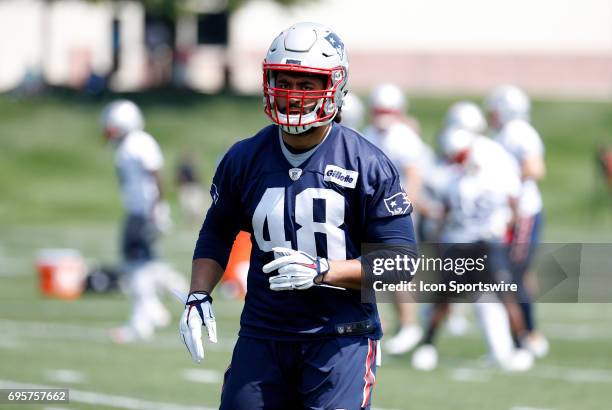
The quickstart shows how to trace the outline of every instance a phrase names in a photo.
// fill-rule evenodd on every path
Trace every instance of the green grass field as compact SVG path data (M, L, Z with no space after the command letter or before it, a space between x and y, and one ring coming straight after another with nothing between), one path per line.
M236 336L241 303L217 297L214 303L221 343L210 347L201 366L192 365L173 325L159 334L153 342L119 346L111 344L106 331L126 319L129 304L122 295L88 296L72 302L41 298L34 270L34 256L40 247L77 248L88 258L111 263L117 260L120 208L110 148L104 145L98 126L98 116L104 102L63 94L23 102L0 96L0 360L0 387L35 385L71 388L71 405L18 406L14 408L81 409L167 409L217 408L222 375L228 364ZM409 368L409 356L384 357L373 396L376 409L609 409L612 374L612 304L547 304L538 306L539 322L551 341L551 353L526 374L507 374L486 366L481 358L487 351L473 320L469 334L459 337L444 335L440 338L441 366L431 373L419 373ZM610 242L612 238L611 200L598 177L594 163L594 147L612 136L612 103L536 101L534 108L534 123L541 132L547 148L548 177L542 185L546 209L545 240L561 242ZM267 123L258 98L176 96L163 94L138 97L147 119L147 129L159 139L167 159L165 178L174 204L173 171L179 153L188 150L196 155L204 180L210 180L218 156L235 140L246 137ZM198 226L184 226L177 214L178 227L160 243L165 259L187 275ZM431 141L451 98L414 98L410 104L423 126L425 138ZM172 297L166 301L176 318L183 309ZM389 306L381 307L392 326ZM0 403L0 410L13 406Z

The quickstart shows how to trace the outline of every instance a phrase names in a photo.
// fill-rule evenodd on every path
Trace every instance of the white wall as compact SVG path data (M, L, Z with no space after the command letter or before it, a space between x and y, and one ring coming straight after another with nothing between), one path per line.
M320 0L296 7L283 8L267 0L251 0L231 17L229 59L234 73L232 83L239 92L259 93L261 85L261 62L272 39L283 29L298 21L317 21L333 26L345 43L349 53L352 86L359 90L368 88L383 75L407 88L438 92L471 91L484 89L499 81L514 81L544 92L612 95L612 7L611 0ZM43 65L45 79L56 84L65 84L78 78L88 58L94 71L105 72L111 65L111 35L112 3L116 5L122 25L122 65L111 85L117 90L136 90L146 82L146 55L144 47L144 9L135 1L87 3L81 0L59 0L48 4L40 0L0 0L0 91L17 86L28 68ZM203 90L213 91L222 85L222 60L225 54L215 48L195 51L187 73L192 84ZM455 78L450 78L457 73L465 73Z
M479 92L500 81L517 82L544 94L559 94L612 96L612 75L604 74L612 70L612 0L322 0L285 10L268 0L253 0L231 17L231 59L235 74L233 81L237 89L249 93L257 93L261 85L261 62L272 39L283 29L298 21L317 21L331 26L340 36L347 47L352 71L352 86L362 90L370 87L383 76L408 88L426 92ZM456 66L458 74L469 72L470 79L454 78L449 66Z
M11 89L21 81L28 68L38 66L41 60L42 44L42 37L41 24L43 16L43 5L41 0L6 0L0 2L0 91Z
M110 69L112 62L111 36L112 8L106 3L88 3L78 0L63 0L65 1L50 3L48 19L48 32L45 46L47 54L45 69L45 75L48 82L52 84L65 84L76 79L72 76L86 74L89 69L86 64L89 59L93 71L104 73Z
M46 3L40 0L0 0L0 91L10 90L19 84L29 68L38 69L50 84L77 86L90 70L103 74L109 71L112 64L112 21L115 11L121 23L121 41L123 46L121 58L121 65L112 83L114 88L120 90L129 90L138 89L145 82L146 56L144 42L144 11L141 5L134 1L92 3L79 0L65 0Z
M274 35L297 21L316 21L332 26L351 49L372 49L422 51L474 50L492 52L524 51L543 52L559 51L564 52L612 52L612 1L608 0L349 0L318 0L303 6L284 9L267 0L254 0L238 11L232 18L232 45L238 48L267 48Z
M113 79L111 86L114 90L121 91L135 90L144 86L146 79L146 70L147 58L145 44L145 12L142 6L135 2L131 1L118 3L118 16L120 23L120 30L121 36L120 41L122 45L120 59L120 66Z

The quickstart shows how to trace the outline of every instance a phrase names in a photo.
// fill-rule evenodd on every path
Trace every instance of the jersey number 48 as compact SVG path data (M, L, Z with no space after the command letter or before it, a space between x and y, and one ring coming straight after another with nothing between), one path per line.
M297 194L295 200L295 223L299 226L296 232L297 250L305 252L311 255L317 255L315 233L325 234L327 247L327 258L334 260L346 260L346 251L345 232L339 227L344 223L345 209L344 197L334 190L323 188L308 188ZM285 229L285 188L267 188L253 214L252 224L255 239L260 249L265 252L272 251L272 247L283 247L292 248L290 241L286 240ZM322 222L315 221L314 214L314 208L315 200L325 200L325 214ZM269 240L265 239L264 228L267 224Z

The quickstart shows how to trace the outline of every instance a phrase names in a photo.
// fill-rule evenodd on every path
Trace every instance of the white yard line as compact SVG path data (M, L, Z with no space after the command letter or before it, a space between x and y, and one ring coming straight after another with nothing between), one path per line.
M575 325L569 324L562 324L558 323L552 324L542 323L541 328L543 334L550 340L557 340L573 342L595 341L599 341L603 340L612 342L612 330L603 328L597 324L590 325L586 324ZM470 328L463 337L475 337L480 338L482 334L477 328Z
M88 379L86 375L81 372L75 370L69 369L50 369L45 372L45 376L50 380L54 382L72 384L76 384L85 383Z
M218 371L206 369L185 369L182 374L184 379L192 382L210 384L216 384L222 381L222 374Z
M549 408L543 408L527 406L514 406L509 409L510 410L553 410Z
M215 408L198 406L183 405L171 403L155 402L137 399L132 397L113 395L89 391L69 389L69 398L70 402L75 402L94 405L101 405L105 407L133 410L215 410ZM17 389L56 389L60 387L53 386L24 383L0 379L0 388ZM54 407L46 407L45 410L62 410L62 408ZM384 408L373 407L372 410L397 410Z
M21 321L0 319L0 327L6 335L13 338L23 336L45 339L81 341L93 342L105 344L112 343L109 333L110 328L105 328L50 322L43 322ZM154 347L173 348L183 346L177 333L175 337L167 334L156 335L152 341L140 343L143 347L150 346ZM236 341L236 337L219 337L219 343L214 344L210 343L205 343L205 349L212 351L231 352Z
M14 339L16 338L8 336L2 335L0 335L0 349L16 349L18 346L18 342Z
M457 368L450 371L450 378L456 381L467 382L485 383L491 379L491 374L478 369L462 368Z
M612 341L612 329L602 327L601 324L595 324L591 325L585 324L573 324L575 325L556 323L542 323L542 330L543 332L548 338L572 341L591 340L596 340L607 339Z
M209 407L182 405L178 404L148 401L126 396L121 396L74 389L69 389L69 398L70 402L75 402L94 405L100 405L106 408L108 407L132 410L215 410ZM61 387L16 382L9 380L4 380L0 379L0 388L15 389L56 389Z
M540 378L559 380L575 383L599 383L612 384L612 369L579 368L538 364L537 362L532 369L526 372L505 372L492 365L486 368L482 368L482 362L476 361L469 361L467 362L462 362L462 367L454 369L450 369L449 374L450 378L457 381L481 382L485 382L495 376L500 376L498 375Z
M534 374L541 378L560 379L575 383L612 383L612 370L604 369L582 368L571 368L559 366L545 365L536 365L533 370Z

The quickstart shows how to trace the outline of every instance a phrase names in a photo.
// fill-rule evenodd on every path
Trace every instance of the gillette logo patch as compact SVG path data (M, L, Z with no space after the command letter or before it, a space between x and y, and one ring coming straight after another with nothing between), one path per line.
M355 171L350 171L334 165L327 165L324 172L324 181L328 181L347 188L355 188L357 181L359 172Z

